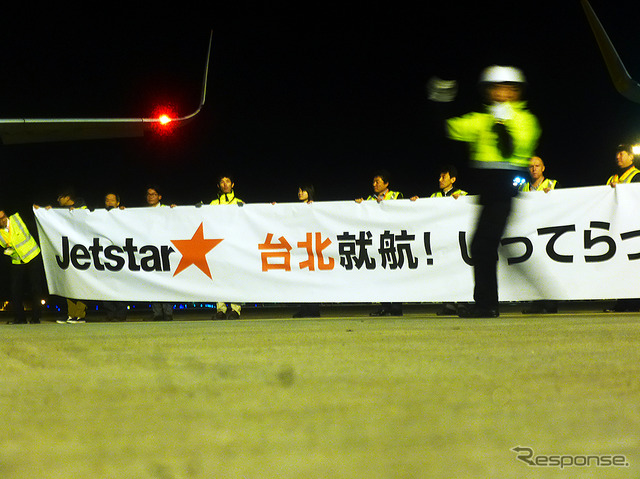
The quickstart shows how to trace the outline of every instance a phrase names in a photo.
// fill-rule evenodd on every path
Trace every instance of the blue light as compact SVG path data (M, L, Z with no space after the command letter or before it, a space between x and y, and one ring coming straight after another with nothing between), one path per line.
M518 187L526 183L526 180L523 178L518 176L514 178L513 182L513 186Z

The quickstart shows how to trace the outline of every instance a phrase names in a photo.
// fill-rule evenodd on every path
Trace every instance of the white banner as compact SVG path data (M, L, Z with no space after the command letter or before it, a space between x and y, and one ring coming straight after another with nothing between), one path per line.
M475 196L378 202L328 202L277 204L260 204L97 210L35 209L49 289L52 294L85 300L273 302L432 302L472 300L473 278L468 249L479 207ZM501 300L640 298L640 185L602 186L520 194L514 201L514 209L499 252L499 291Z

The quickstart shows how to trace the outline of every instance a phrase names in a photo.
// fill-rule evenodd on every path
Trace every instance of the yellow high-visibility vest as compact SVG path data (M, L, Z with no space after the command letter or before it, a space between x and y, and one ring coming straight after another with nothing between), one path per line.
M630 183L635 176L640 172L635 166L632 166L624 172L621 176L615 175L612 176L608 179L607 184L608 185L615 181L615 183Z
M383 200L391 200L402 199L403 197L402 193L394 191L388 190L387 191L382 199ZM371 195L366 199L369 200L378 200L377 196Z
M227 194L222 194L216 199L211 202L210 205L233 204L240 204L245 203L240 199L235 197L235 193L232 191L231 193Z
M29 262L40 254L40 249L35 240L32 236L18 213L10 216L8 224L9 230L4 229L0 230L0 246L11 251L9 255L12 259L12 264L20 264Z
M437 191L439 192L434 193L430 196L431 198L440 197L449 197L454 195L457 194L460 196L466 196L468 193L465 191L460 189L456 189L456 190L452 189L449 193L445 195L442 191Z
M494 128L496 120L493 115L487 112L472 112L462 116L448 119L446 123L448 135L452 140L467 142L470 146L472 166L479 168L526 168L535 150L541 131L537 118L526 109L526 103L522 101L507 103L512 114L511 118L502 121L513 140L514 151L509 158L503 158L498 148L498 140Z
M530 181L526 183L521 186L520 191L524 192L537 191L543 191L547 188L551 189L555 189L556 183L557 185L557 180L553 180L545 178L537 188L532 188Z

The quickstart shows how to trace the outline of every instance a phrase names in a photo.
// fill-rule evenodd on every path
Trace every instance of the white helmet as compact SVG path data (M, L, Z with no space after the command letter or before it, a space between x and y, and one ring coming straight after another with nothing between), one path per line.
M509 66L503 66L493 65L486 68L482 73L479 81L482 83L504 83L508 82L513 83L526 83L525 77L521 70L517 68Z

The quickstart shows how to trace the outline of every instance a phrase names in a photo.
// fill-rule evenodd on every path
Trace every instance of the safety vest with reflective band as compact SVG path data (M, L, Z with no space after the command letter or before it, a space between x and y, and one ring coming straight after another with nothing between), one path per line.
M384 195L384 197L379 201L386 200L391 200L402 199L403 197L402 193L394 191L388 190L387 191ZM379 198L378 197L374 195L370 195L367 199L368 200L379 200Z
M640 173L640 170L635 167L636 166L632 166L626 170L621 176L617 175L617 174L610 177L607 182L607 185L609 185L613 182L618 183L630 183L637 174Z
M547 188L551 189L555 189L556 183L557 185L557 180L553 180L546 178L536 188L532 188L531 183L527 182L520 187L520 191L524 192L535 191L542 191Z
M40 249L35 240L32 236L18 213L10 216L8 224L9 232L4 228L0 230L0 246L4 248L9 248L14 251L10 254L13 264L18 264L27 263L39 255Z
M240 204L245 203L240 199L235 197L235 193L233 192L226 194L222 194L216 199L211 202L210 205L233 204Z
M498 144L498 136L494 128L497 119L490 113L473 112L446 120L446 124L448 135L453 140L470 143L471 165L478 168L501 169L526 168L535 150L541 131L537 118L526 109L526 102L512 102L507 104L512 118L503 120L506 130L513 140L513 152L510 157L504 158L501 153Z
M431 198L438 197L449 197L454 195L457 194L461 196L465 196L468 194L466 191L459 189L456 190L452 189L445 193L441 191L436 192L431 195Z

